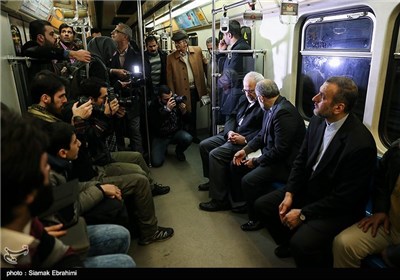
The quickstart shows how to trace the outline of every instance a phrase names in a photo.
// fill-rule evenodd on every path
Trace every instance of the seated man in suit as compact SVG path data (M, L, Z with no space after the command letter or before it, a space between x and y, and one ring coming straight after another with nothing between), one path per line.
M343 231L335 237L333 247L334 267L360 267L362 258L363 259L369 255L385 252L383 256L388 265L400 267L400 255L399 253L400 239L400 139L398 139L390 147L379 162L378 169L374 181L375 187L373 191L373 215L364 218ZM391 256L397 251L397 258Z
M230 204L228 200L229 188L229 163L235 153L246 145L248 141L255 137L261 128L263 112L256 99L255 91L256 83L265 78L257 72L250 72L244 77L243 84L243 93L245 93L241 98L237 106L224 126L224 132L206 139L200 143L200 152L202 160L204 177L209 178L209 182L202 184L198 187L200 191L206 191L210 189L210 193L211 201L200 203L199 208L206 211L217 211L230 209Z
M356 116L351 113L358 96L358 89L354 81L346 77L331 77L320 87L319 92L313 97L314 107L314 115L310 121L301 149L294 162L286 187L272 192L257 199L254 204L256 217L266 225L272 237L279 246L275 250L275 254L279 257L288 257L292 255L298 267L327 267L332 266L332 243L334 238L338 233L364 216L369 184L376 162L376 147L374 139L369 131Z
M264 112L264 118L262 128L258 135L254 138L242 149L235 154L231 165L232 169L232 188L241 196L241 189L247 202L249 221L241 226L241 230L248 231L257 230L262 228L262 223L256 220L253 206L255 199L274 190L271 184L275 181L286 182L290 172L293 161L297 155L305 134L305 127L303 119L297 110L286 98L281 96L277 84L268 78L257 83L256 88L256 92L260 106ZM254 157L250 159L246 159L247 155L260 149L263 153L258 157Z

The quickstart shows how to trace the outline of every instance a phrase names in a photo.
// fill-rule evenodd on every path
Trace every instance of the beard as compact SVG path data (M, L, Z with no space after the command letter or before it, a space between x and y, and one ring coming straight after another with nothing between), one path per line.
M57 117L61 118L62 117L61 110L58 110L55 106L53 102L52 102L46 106L46 110L50 113L56 116Z
M52 205L53 201L53 187L49 184L45 185L43 184L38 190L38 192L34 200L29 206L29 210L30 212L32 217L34 217L38 216L43 213Z

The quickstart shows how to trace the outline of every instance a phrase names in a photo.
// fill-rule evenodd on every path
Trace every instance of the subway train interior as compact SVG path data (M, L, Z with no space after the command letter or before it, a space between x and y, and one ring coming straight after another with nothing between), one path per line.
M174 229L174 237L164 242L155 242L147 246L138 245L138 237L132 234L128 254L140 268L280 268L279 273L297 267L294 257L280 258L274 252L277 245L267 229L248 231L240 229L248 219L247 212L235 213L222 207L216 211L201 211L199 204L212 198L211 192L198 190L207 180L204 175L199 142L224 131L224 117L233 111L233 107L223 114L225 72L219 59L229 60L236 55L243 56L242 66L235 77L235 87L248 94L243 84L247 73L255 71L276 84L282 97L286 98L297 110L307 130L315 111L315 97L331 76L345 76L351 78L358 87L358 97L352 112L370 132L376 145L376 156L380 159L400 136L400 0L181 0L145 1L41 0L1 1L1 102L20 115L25 115L32 103L29 81L30 69L37 59L24 54L22 46L33 39L29 33L30 23L37 20L47 20L54 29L55 37L60 37L59 26L64 23L73 28L76 42L80 49L90 50L92 40L98 42L92 33L96 27L103 37L116 38L116 33L126 34L126 29L118 29L121 23L131 29L130 43L138 58L137 63L124 73L131 76L132 84L139 96L142 115L140 121L143 149L139 151L146 162L155 181L170 188L169 193L153 197L157 223ZM159 166L153 162L150 126L156 118L148 105L155 94L147 88L148 75L154 78L154 73L149 73L144 59L148 46L145 38L155 36L158 49L168 54L166 73L160 79L175 82L177 74L169 73L175 69L168 62L182 40L198 50L203 61L204 95L199 93L198 102L191 103L179 99L182 89L178 86L172 87L176 106L191 106L194 123L193 142L181 154L172 142L166 149L164 162ZM237 51L228 48L222 49L215 41L225 42L232 20L240 24L241 36L249 48ZM88 67L94 60L93 52L89 63L78 61L68 66L70 84L82 82L96 72ZM193 85L199 90L194 66L188 77L190 90ZM67 97L73 99L80 86L68 88ZM132 139L125 135L124 144L133 149ZM2 195L7 191L2 179ZM6 245L2 239L2 259ZM130 101L120 98L119 103ZM211 37L210 46L205 42ZM388 267L384 263L377 267Z

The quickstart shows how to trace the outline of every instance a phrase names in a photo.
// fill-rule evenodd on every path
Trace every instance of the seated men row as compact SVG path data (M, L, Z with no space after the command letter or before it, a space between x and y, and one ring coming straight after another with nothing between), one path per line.
M2 209L1 230L2 257L1 262L1 268L56 268L61 269L77 267L126 267L135 267L135 263L127 253L130 242L130 236L129 231L119 225L93 225L87 227L87 232L90 242L90 247L86 257L77 255L71 248L56 237L65 234L66 230L60 231L62 224L44 228L37 216L44 212L53 202L52 188L49 184L49 172L50 168L47 162L46 148L48 141L47 137L36 124L30 120L23 119L15 113L10 111L2 103L1 114L2 140L1 152L2 156L1 161L2 183L3 192L1 197Z
M293 256L298 267L329 267L333 266L332 246L335 236L364 216L366 203L369 193L369 185L376 161L376 145L371 133L351 112L357 99L358 91L356 84L348 77L332 77L327 79L313 99L315 116L311 120L305 135L303 125L295 121L298 117L296 110L292 110L290 104L285 108L272 80L259 81L255 87L255 92L263 110L273 110L272 115L266 112L260 134L248 143L245 137L230 140L231 144L221 141L213 146L211 145L216 137L205 140L200 146L205 176L212 174L216 162L220 165L221 174L226 174L229 162L233 168L232 175L219 176L225 178L239 176L238 168L244 169L241 186L234 186L239 180L234 178L230 183L224 182L214 185L220 178L209 176L210 180L208 185L200 185L199 190L205 190L210 186L210 195L213 199L209 202L200 204L200 209L208 211L226 210L231 208L228 198L229 191L233 196L241 189L245 195L250 221L242 226L242 230L257 230L266 226L278 246L274 253L279 257ZM350 240L355 240L351 230L342 233L335 241L335 264L339 266L359 264L359 260L372 252L349 244ZM397 225L399 211L391 210L390 215L393 225L390 237L386 235L385 240L380 244L398 244ZM220 152L223 148L233 144L235 140L240 146L235 154L231 151L224 154ZM268 187L272 181L288 181L283 189L274 190ZM248 160L244 157L258 148L262 148L262 156ZM371 222L362 221L359 226L366 230ZM273 172L256 172L258 168L264 169L270 167ZM398 176L398 171L393 177L391 187ZM379 222L374 222L373 235ZM279 157L271 156L279 151ZM212 146L207 151L206 144ZM383 250L383 245L376 250ZM358 259L350 261L351 257ZM386 205L383 210L388 210Z
M153 185L153 194L162 194L169 191L169 187L162 186L154 182L150 175L150 171L140 153L134 152L116 152L110 153L104 143L107 129L112 117L118 110L118 103L108 103L105 107L104 113L98 112L93 109L92 102L102 106L106 99L107 87L89 80L82 86L85 94L93 98L79 106L78 102L70 103L68 110L64 84L62 79L55 74L45 70L38 73L32 84L32 96L37 103L29 108L28 113L42 121L44 126L48 126L51 122L61 122L62 117L75 126L77 139L82 143L78 158L73 162L71 171L67 175L67 180L77 178L81 181L93 181L92 188L100 199L107 193L106 189L111 188L108 184L114 185L119 188L128 208L128 214L131 221L137 219L140 233L139 244L145 244L170 238L173 234L173 228L165 228L157 226L157 222L151 190ZM99 158L96 152L100 150L104 155L104 160L95 162L102 165L94 165L95 159ZM96 190L95 186L99 181L101 185ZM95 146L101 144L102 150Z
M240 201L246 200L249 216L249 221L241 227L244 231L260 229L261 225L256 219L253 207L254 201L259 197L271 191L271 184L275 181L286 182L293 160L297 154L305 133L305 127L302 118L295 107L285 98L280 95L277 85L273 81L263 78L261 74L254 72L249 72L243 80L244 90L248 100L241 103L225 126L226 141L222 134L206 139L200 143L200 151L203 162L203 173L211 179L208 183L199 186L200 189L207 189L209 184L212 201L205 203L200 203L200 209L207 211L214 211L230 209L231 205L228 196L231 192L233 200ZM247 155L258 150L262 150L262 155L256 158L246 159ZM261 124L261 109L265 113ZM228 163L233 159L230 172ZM243 199L242 189L245 195ZM255 116L259 122L254 120Z

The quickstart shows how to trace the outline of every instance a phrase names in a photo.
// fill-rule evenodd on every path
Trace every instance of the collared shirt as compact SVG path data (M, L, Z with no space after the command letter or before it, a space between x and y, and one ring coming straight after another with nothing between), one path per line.
M187 67L188 76L189 84L194 84L194 77L193 73L192 68L189 61L189 51L185 52L187 53L180 53L182 58L185 63Z
M238 126L241 126L242 123L247 114L248 110L253 106L255 105L255 102L251 102L245 110L245 111L240 119L238 123Z
M59 41L60 46L65 50L72 50L75 48L69 48L61 41ZM76 62L76 59L72 58L69 58L70 62L72 63Z
M326 122L326 126L324 134L322 143L321 144L318 156L316 162L313 167L314 172L316 168L329 145L332 140L338 131L344 123L348 117L348 113L345 117L338 121L331 123Z
M127 53L128 49L128 46L124 51L120 52L119 53L119 60L121 67L123 67L125 62L125 57Z

